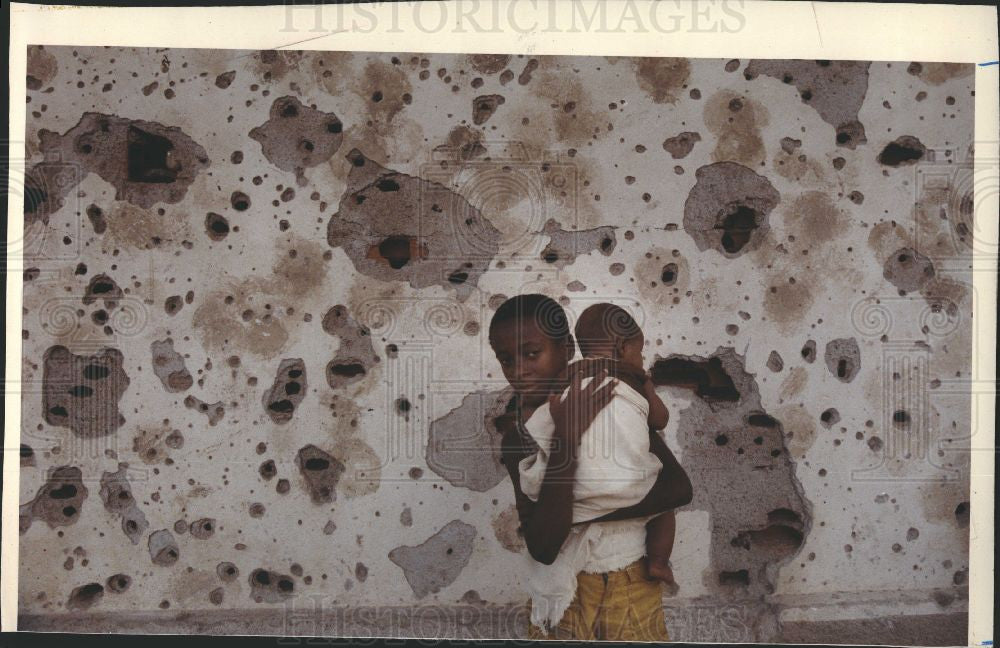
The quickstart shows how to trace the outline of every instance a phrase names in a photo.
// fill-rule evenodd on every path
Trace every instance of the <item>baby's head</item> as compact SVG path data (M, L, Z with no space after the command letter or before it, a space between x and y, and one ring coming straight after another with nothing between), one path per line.
M575 326L576 338L583 356L589 358L599 357L612 359L632 364L639 367L643 366L642 351L644 340L643 333L629 313L623 309L610 303L600 303L588 307L580 316Z
M574 355L574 341L570 332L565 312L559 304L550 298L540 294L517 295L507 300L498 308L491 321L489 329L489 341L501 365L505 377L522 398L522 403L529 405L541 404L559 383L559 378Z

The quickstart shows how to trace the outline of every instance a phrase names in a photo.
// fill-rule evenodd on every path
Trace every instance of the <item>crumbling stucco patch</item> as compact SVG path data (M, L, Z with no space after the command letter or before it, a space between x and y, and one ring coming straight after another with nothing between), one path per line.
M736 256L757 246L769 230L768 216L780 200L780 195L767 178L742 165L730 162L720 162L699 168L696 172L696 183L688 195L684 205L684 229L694 240L699 250L714 248L726 257Z
M550 219L545 225L541 233L549 237L549 242L541 253L541 257L544 262L560 269L574 262L578 255L584 255L596 250L605 256L611 255L617 244L614 226L608 226L584 230L563 230L555 220Z
M389 552L388 558L403 570L403 574L418 600L428 594L437 592L454 582L467 564L472 554L474 541L477 532L475 527L454 519L418 546L399 546Z
M477 392L465 396L459 406L431 423L429 430L425 457L428 467L453 485L480 491L490 490L507 476L507 471L501 462L500 435L496 430L493 421L504 409L511 396L510 389L491 392Z
M20 506L19 513L19 527L21 535L26 532L35 518L43 519L50 528L72 525L80 519L82 505L89 493L82 480L82 474L79 468L71 466L60 466L49 469L45 482L32 500Z
M51 425L67 427L80 437L96 437L113 433L126 422L119 409L119 401L131 382L123 368L124 356L118 349L105 348L90 356L76 355L64 346L57 345L49 348L44 354L43 387L43 408L45 421Z
M794 85L802 102L814 108L823 120L835 128L834 141L836 145L852 149L867 142L864 126L858 121L858 115L866 97L869 81L869 62L819 60L815 61L789 60L774 61L754 59L748 65L744 72L746 79L751 80L762 74L778 79L784 83Z
M117 472L104 472L101 477L99 494L106 510L116 516L121 517L121 529L134 545L139 543L140 538L145 532L149 524L133 495L127 476L128 463L119 463Z
M416 289L439 285L452 290L462 299L467 297L499 248L500 232L462 197L444 186L382 167L355 148L347 156L352 166L338 212L329 219L327 238L329 245L343 249L360 273L385 281L406 281Z
M656 359L651 368L653 383L693 391L697 397L679 412L678 441L682 448L685 468L695 486L691 508L711 511L710 570L704 575L705 585L710 591L759 597L774 592L778 567L797 553L811 527L811 505L805 497L786 443L784 423L763 409L755 377L746 371L744 359L731 348L720 348L709 356L671 356ZM751 492L734 484L758 484Z

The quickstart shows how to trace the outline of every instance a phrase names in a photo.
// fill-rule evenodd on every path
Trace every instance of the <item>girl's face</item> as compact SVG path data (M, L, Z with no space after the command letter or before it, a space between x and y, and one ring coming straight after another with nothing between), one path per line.
M504 376L517 392L525 405L540 404L559 384L560 378L573 356L574 344L572 337L568 336L563 340L550 338L531 319L515 319L500 327L491 338L491 345L501 366Z

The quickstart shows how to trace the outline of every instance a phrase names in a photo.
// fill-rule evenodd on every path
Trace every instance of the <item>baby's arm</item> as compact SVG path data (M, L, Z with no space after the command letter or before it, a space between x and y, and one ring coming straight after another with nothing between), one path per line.
M650 428L657 430L661 430L665 428L669 419L669 412L666 406L656 392L655 387L651 379L647 378L643 384L643 393L649 404L648 424Z

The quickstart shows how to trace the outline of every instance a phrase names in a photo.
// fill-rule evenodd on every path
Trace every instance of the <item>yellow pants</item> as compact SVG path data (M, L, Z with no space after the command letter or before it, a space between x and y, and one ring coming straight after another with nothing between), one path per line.
M568 639L624 641L669 641L662 601L662 582L649 578L644 557L619 570L595 574L578 572L576 595L554 631L548 634L529 622L528 639Z

